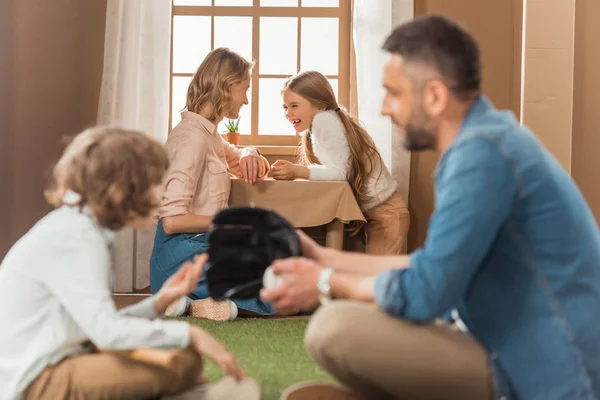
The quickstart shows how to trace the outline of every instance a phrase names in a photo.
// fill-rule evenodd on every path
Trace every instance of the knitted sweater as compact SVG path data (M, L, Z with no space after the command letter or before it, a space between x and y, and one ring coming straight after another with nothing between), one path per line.
M351 154L344 126L340 118L336 112L331 110L317 113L313 119L311 140L314 153L319 160L321 164L309 165L309 179L317 181L343 181L347 179ZM397 185L386 166L381 162L377 162L367 181L366 193L371 199L365 202L358 201L363 212L371 209L386 201L397 190Z

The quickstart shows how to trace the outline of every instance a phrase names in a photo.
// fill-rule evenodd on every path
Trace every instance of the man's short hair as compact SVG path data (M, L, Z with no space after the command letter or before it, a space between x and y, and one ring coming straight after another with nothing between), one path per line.
M388 52L401 55L406 62L414 61L423 63L437 69L445 83L458 99L465 101L472 100L480 94L481 88L481 76L480 55L478 47L474 39L466 30L447 18L433 15L417 18L396 28L389 36L383 44L383 49Z

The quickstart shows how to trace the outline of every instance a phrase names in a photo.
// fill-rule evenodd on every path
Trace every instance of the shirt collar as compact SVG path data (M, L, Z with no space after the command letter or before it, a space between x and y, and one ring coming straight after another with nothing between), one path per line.
M458 136L466 130L472 124L474 119L476 119L482 114L489 110L492 106L490 102L485 95L480 95L476 101L472 105L466 115L462 123L459 131L457 135Z
M204 130L209 134L213 135L213 134L217 133L217 126L202 116L196 113L189 111L185 111L181 113L182 120L190 123L195 126Z
M107 228L101 226L86 204L80 204L82 197L80 194L69 189L65 191L62 199L63 207L66 207L84 214L91 219L101 235L110 246L114 240L115 232Z

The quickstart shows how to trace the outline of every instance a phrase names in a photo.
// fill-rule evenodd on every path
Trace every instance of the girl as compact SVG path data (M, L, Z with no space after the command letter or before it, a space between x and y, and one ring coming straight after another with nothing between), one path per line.
M156 319L171 302L194 289L206 257L188 263L165 284L159 294L117 312L111 296L111 246L115 231L125 227L140 229L151 225L150 214L161 199L163 178L168 166L168 157L162 145L141 133L114 128L92 128L78 135L65 151L53 171L53 184L46 194L49 202L57 208L39 221L9 252L0 266L0 331L0 388L4 399L146 399L184 392L198 385L202 367L201 354L211 358L227 373L239 379L245 375L228 350L204 330L186 323ZM141 348L175 348L170 366L156 359L151 362L142 361L143 354L157 354L150 351L116 352L114 351ZM243 388L230 387L234 392ZM257 388L252 396L258 398Z
M186 110L182 114L182 120L171 132L166 144L171 164L166 181L166 188L159 212L159 218L150 265L151 288L153 293L157 292L168 278L177 272L182 264L207 250L207 232L214 214L227 207L230 190L230 173L242 178L247 182L252 183L265 177L270 169L267 160L250 147L241 151L226 142L217 131L218 123L225 117L236 119L242 106L248 104L247 93L249 88L252 64L233 51L223 48L218 48L209 53L196 72L188 89L186 104ZM190 295L173 304L168 311L168 315L176 316L187 314L196 317L218 320L233 320L239 312L248 315L261 315L274 313L270 306L258 299L216 302L209 298L205 281L202 277L197 287Z
M357 120L338 105L332 88L325 76L315 71L307 71L290 78L284 85L282 92L286 117L298 133L305 132L303 136L299 164L294 164L280 159L272 165L272 178L292 180L297 178L315 180L348 181L367 219L366 234L367 238L366 252L372 254L400 254L403 250L404 243L409 226L409 215L406 203L396 191L397 185L384 164L370 136Z

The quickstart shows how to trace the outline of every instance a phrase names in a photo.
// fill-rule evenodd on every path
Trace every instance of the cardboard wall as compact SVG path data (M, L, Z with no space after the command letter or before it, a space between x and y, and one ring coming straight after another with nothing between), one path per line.
M582 191L596 218L596 222L600 220L600 160L598 156L600 152L600 47L598 43L600 36L600 0L577 0L575 14L574 78L573 83L573 109L571 175Z
M520 107L520 85L522 0L414 0L415 16L434 14L440 14L455 19L464 26L475 36L482 53L483 77L483 91L497 107L512 110L518 115ZM410 188L409 205L411 212L411 229L409 233L408 246L410 252L420 246L425 240L429 219L434 206L433 189L433 174L437 160L433 152L413 153L411 157Z
M0 224L0 260L11 245L50 209L43 198L43 191L47 182L49 166L59 157L63 147L62 139L67 135L72 135L95 123L102 71L106 6L106 0L83 1L70 0L37 1L31 0L2 0L0 4L0 99Z
M529 127L569 173L571 171L572 147L573 80L574 52L575 1L555 0L528 0L526 3L525 18L524 78L523 91L522 122Z

